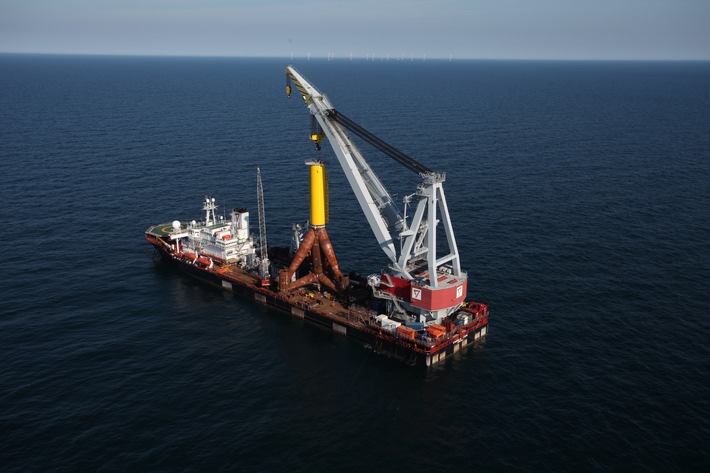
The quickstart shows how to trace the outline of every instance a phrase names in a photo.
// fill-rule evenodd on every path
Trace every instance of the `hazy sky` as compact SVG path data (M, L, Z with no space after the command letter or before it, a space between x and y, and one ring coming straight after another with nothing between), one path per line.
M166 55L286 56L341 57L363 57L374 54L376 58L420 57L558 59L710 59L710 0L322 0L0 0L0 52L19 52Z

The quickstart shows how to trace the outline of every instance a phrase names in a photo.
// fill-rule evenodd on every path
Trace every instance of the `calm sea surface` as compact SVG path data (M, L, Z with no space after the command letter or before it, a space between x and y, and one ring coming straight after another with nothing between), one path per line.
M0 464L3 471L409 471L710 471L710 63L298 61L295 65L348 116L428 166L447 173L446 194L463 263L470 276L469 296L491 305L490 333L486 341L429 370L414 369L374 354L359 343L186 279L157 263L143 233L151 224L200 218L203 196L215 196L222 209L245 205L256 215L256 166L263 170L269 243L288 245L290 225L308 218L306 160L321 157L331 164L331 236L342 267L369 275L387 264L328 145L318 156L307 138L310 117L300 97L285 98L284 60L28 56L0 55L0 269ZM417 177L362 145L366 156L397 200L415 191Z

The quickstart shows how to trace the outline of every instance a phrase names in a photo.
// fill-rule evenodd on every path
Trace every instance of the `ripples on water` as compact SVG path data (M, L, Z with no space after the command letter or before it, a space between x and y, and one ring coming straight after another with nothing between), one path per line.
M296 65L349 116L429 166L447 172L446 192L463 261L472 281L469 295L492 305L489 339L430 371L414 370L370 353L356 342L192 282L155 263L142 233L153 222L198 218L203 195L215 195L224 209L243 205L255 211L255 166L263 168L270 242L286 245L291 222L307 218L305 160L314 156L306 136L309 116L300 100L285 98L282 61L266 60L44 57L1 55L0 173L3 223L0 345L5 362L0 371L0 458L7 469L17 471L137 470L344 471L366 470L599 471L701 471L708 466L708 254L710 69L707 63L311 62ZM320 155L331 163L331 235L342 266L368 274L386 263L329 149ZM399 198L415 189L416 178L368 153L381 178Z

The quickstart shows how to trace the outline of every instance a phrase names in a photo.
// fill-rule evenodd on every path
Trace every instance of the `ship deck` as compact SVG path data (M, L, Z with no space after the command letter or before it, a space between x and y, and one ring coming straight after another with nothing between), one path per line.
M172 228L172 223L154 225L146 231L146 237L164 257L176 263L180 268L212 285L234 292L253 294L254 299L258 302L288 312L294 316L311 321L330 328L335 332L345 335L350 335L372 344L376 351L382 350L413 363L415 358L420 357L427 366L437 363L458 350L469 342L476 341L487 333L487 316L478 318L465 327L458 328L441 337L425 340L403 339L398 333L389 331L373 323L372 319L377 313L368 309L367 301L355 293L349 295L350 303L339 299L334 295L316 288L303 287L286 294L277 292L271 287L263 286L261 278L258 274L242 269L235 263L226 263L215 260L209 267L189 260L181 253L174 253L172 246L168 243Z
M173 231L172 222L168 223L164 223L152 226L145 232L158 238L169 238Z
M225 279L237 282L251 286L258 291L268 291L272 297L278 297L294 306L309 310L314 310L348 322L360 321L364 317L358 317L359 313L348 309L335 297L323 291L314 290L310 290L306 288L301 288L284 295L278 294L268 288L261 286L261 280L259 276L253 273L247 273L234 265L224 265L212 270Z

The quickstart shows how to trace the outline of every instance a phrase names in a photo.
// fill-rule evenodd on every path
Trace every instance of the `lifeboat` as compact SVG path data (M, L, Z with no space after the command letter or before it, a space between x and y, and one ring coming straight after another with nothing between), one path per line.
M207 257L200 256L197 260L198 263L204 266L210 266L212 263L212 261Z

